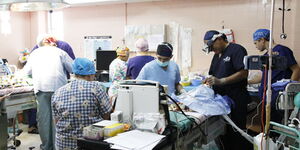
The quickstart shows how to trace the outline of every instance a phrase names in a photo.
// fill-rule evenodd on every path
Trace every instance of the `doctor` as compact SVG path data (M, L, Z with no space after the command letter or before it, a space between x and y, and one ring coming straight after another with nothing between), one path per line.
M238 44L230 43L227 40L226 35L214 30L209 30L211 31L207 31L204 37L205 49L203 49L207 52L213 51L215 53L211 62L209 73L211 76L204 81L206 84L211 85L215 92L221 95L227 95L233 100L235 104L231 111L230 117L236 125L243 130L246 129L247 104L250 100L250 97L248 93L246 88L247 82L248 71L244 69L243 58L248 54L245 48ZM234 132L230 126L227 126L226 133L225 137L221 137L223 143L226 150L242 150L251 149L251 144L242 137L238 132Z
M271 84L272 83L274 83L282 79L290 79L294 81L300 81L300 68L293 54L292 50L285 46L278 44L274 43L272 40L273 44L273 50L272 48L273 55L276 55L281 56L286 58L287 62L287 68L284 70L272 70ZM262 52L266 50L268 51L270 39L269 40L270 35L270 31L267 29L257 29L253 34L253 40L256 47L260 52ZM283 114L278 111L276 111L275 100L278 95L278 93L274 92L272 92L272 99L271 120L280 123L283 117ZM265 84L264 85L264 80L263 80L267 73L266 74L263 70L262 72L262 76L261 76L255 80L257 81L252 83L258 83L260 82L259 94L260 98L265 99L266 101L266 97L263 97L263 93ZM267 52L263 55L268 55Z
M171 61L173 49L172 45L166 42L162 42L164 43L159 44L157 48L157 59L151 61L144 66L140 72L137 78L137 80L149 80L158 82L162 85L168 85L168 93L171 94L177 92L181 92L183 89L179 82L180 82L181 79L178 65L175 62Z

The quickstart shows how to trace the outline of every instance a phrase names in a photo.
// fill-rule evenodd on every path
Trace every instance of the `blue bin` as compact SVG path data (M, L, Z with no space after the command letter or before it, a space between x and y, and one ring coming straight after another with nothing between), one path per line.
M195 86L199 86L201 84L202 80L197 79L193 79L192 81L191 79L191 85Z

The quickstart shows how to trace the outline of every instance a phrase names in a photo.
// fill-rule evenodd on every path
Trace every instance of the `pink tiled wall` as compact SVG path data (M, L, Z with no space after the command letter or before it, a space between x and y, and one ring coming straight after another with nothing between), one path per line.
M167 24L174 21L186 27L193 28L192 39L192 66L191 71L195 71L208 68L212 55L205 55L201 50L203 45L202 40L205 31L211 29L221 29L223 25L227 28L233 29L235 36L236 42L241 44L247 49L249 54L258 54L253 44L252 33L258 28L269 28L270 4L262 5L262 0L167 0L162 2L127 3L127 10L125 4L104 5L68 8L63 10L64 14L64 34L65 40L71 44L75 52L76 56L80 57L84 56L83 47L83 37L87 35L111 35L113 38L113 48L122 44L125 24L131 25L152 24ZM274 37L276 42L284 44L294 49L294 53L299 59L300 54L299 47L300 31L299 27L300 23L299 19L300 13L296 8L300 9L300 2L295 0L286 0L287 6L293 10L286 13L286 17L285 30L288 35L288 39L282 41L279 37L281 30L281 12L277 9L282 6L281 1L276 4L274 27ZM38 32L36 24L38 15L32 12L31 17L22 14L23 17L17 18L17 21L32 25L28 28L31 32L26 31L21 34L28 35L18 40L18 42L25 43L21 40L31 39L24 44L18 45L21 47L27 46L32 47ZM15 38L19 33L15 32L13 34ZM1 50L0 55L3 55ZM31 21L26 20L30 18ZM0 37L2 40L2 34ZM10 46L4 46L7 48Z
M19 52L20 51L26 47L30 47L30 14L28 13L11 13L11 20L10 18L11 25L11 29L12 33L7 35L0 33L0 58L4 58L8 59L9 63L14 64L16 64L18 58ZM1 28L1 23L0 26Z

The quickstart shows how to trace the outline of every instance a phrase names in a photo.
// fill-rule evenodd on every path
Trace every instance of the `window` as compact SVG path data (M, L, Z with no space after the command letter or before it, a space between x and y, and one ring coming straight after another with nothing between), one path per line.
M11 29L10 16L10 12L8 11L0 11L1 17L0 19L1 23L1 33L5 35L7 35L11 33Z

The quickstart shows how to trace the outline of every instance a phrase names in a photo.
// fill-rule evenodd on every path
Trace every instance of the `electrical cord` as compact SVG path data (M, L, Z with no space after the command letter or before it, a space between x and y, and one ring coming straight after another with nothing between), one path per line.
M259 117L259 107L262 103L262 101L259 103L258 104L256 108L256 113L251 119L251 121L250 126L246 129L246 133L248 133L249 128L251 128L253 126L254 120L258 115Z
M289 4L287 8L289 9L286 9L286 1L284 0L282 0L282 8L280 8L278 9L282 11L282 24L281 29L282 27L282 33L280 35L281 40L282 39L286 39L287 38L287 34L285 34L285 30L284 32L285 26L285 11L289 11L292 9L289 8L291 3L291 1Z
M279 95L277 97L275 103L276 101L276 110L279 110L279 99L283 94L284 93L279 93Z
M267 84L266 86L267 80L267 75L268 67L267 65L264 69L264 75L265 73L264 80L264 85L263 90L264 88L263 92L262 105L261 111L262 111L261 115L261 119L262 133L264 133L264 127L265 129L264 124L264 112L265 104L266 92ZM263 135L260 142L261 146L262 150L263 148Z
M285 28L284 24L285 18L285 0L283 0L283 4L282 13L282 34L285 34L284 30Z
M188 117L180 107L177 103L172 97L168 95L163 93L164 95L171 99L172 102L175 103L175 104L183 115L188 119L194 123L194 125L195 123L197 127L198 126L201 124L198 124L195 120ZM205 132L199 127L200 132L205 136L207 136L207 134L205 134Z

